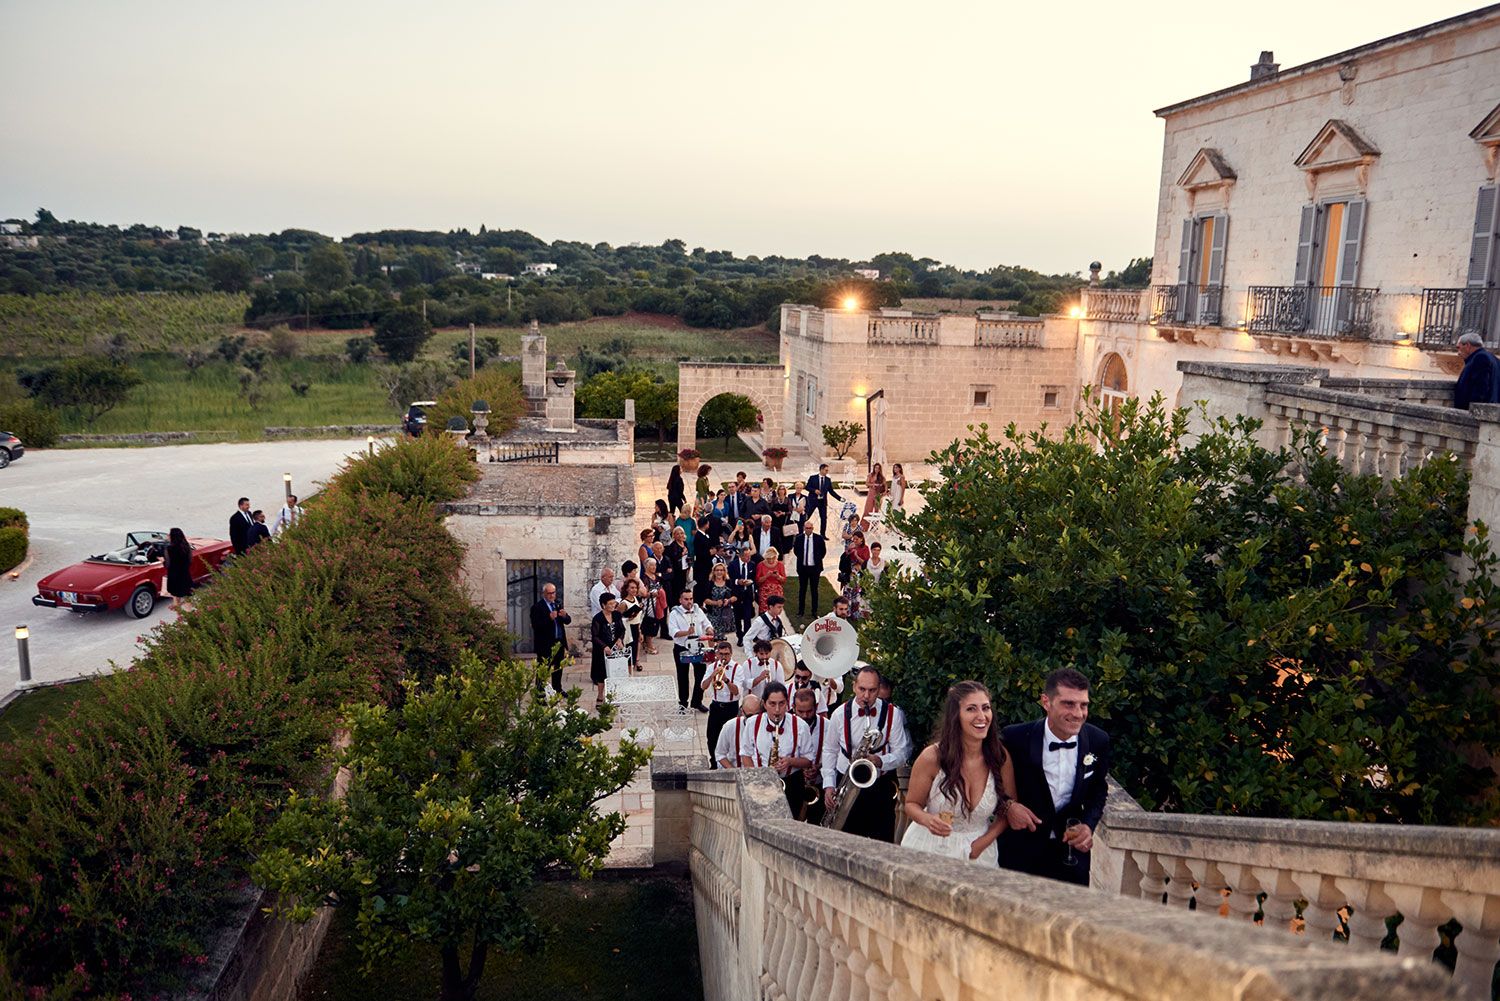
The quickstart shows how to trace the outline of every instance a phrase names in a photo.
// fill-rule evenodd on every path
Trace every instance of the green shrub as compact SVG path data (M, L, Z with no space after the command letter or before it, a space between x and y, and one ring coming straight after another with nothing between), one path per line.
M355 494L385 495L392 494L434 503L456 499L464 495L467 484L477 479L480 473L464 450L457 448L445 435L431 434L415 439L403 436L391 444L379 448L373 456L351 459L330 481L331 488Z
M1188 411L1169 411L1158 398L1147 404L1131 401L1116 415L1092 405L1058 436L980 431L937 454L942 486L927 490L922 513L894 516L923 573L887 573L866 592L872 611L859 637L871 662L892 674L917 736L929 733L952 681L976 677L991 686L997 722L1034 719L1043 678L1051 669L1075 665L1093 678L1093 709L1111 735L1115 772L1148 808L1223 814L1439 824L1486 823L1500 813L1495 763L1500 747L1497 563L1482 525L1466 535L1467 476L1452 455L1442 454L1395 480L1350 474L1311 437L1274 452L1256 443L1257 423L1240 417L1188 436Z
M24 530L29 530L28 520L24 512L20 509L7 507L0 507L0 528L18 526Z
M456 578L463 551L431 510L434 483L463 483L451 442L437 440L389 448L368 463L381 467L399 459L402 475L369 474L348 466L275 544L255 547L195 598L196 610L152 632L134 669L109 675L62 718L44 722L33 736L15 739L0 768L0 997L59 992L147 994L173 987L184 971L205 960L204 946L280 802L291 791L322 793L329 782L329 754L341 702L394 699L404 678L426 685L468 649L491 661L505 657L508 643L487 613L470 603ZM424 474L414 468L425 461L444 471ZM402 496L403 482L428 493Z
M0 429L16 435L27 448L47 448L55 445L59 431L59 422L55 411L28 401L0 405Z
M25 528L14 526L0 527L0 574L17 566L25 560L28 549L28 537Z
M442 432L451 417L459 416L469 423L472 419L471 408L474 401L484 400L490 408L488 432L492 437L501 435L515 427L524 412L525 404L521 395L518 376L513 369L494 367L477 373L473 378L461 380L435 397L436 406L427 409L429 434Z

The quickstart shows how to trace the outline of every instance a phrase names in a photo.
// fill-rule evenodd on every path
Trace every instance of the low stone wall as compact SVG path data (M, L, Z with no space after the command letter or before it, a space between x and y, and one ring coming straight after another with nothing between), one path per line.
M273 902L271 895L249 886L233 906L229 927L210 957L209 969L213 971L182 995L185 1001L297 1001L300 985L313 966L333 916L333 908L324 908L312 920L300 925L285 922L263 913Z
M190 443L200 440L205 433L189 431L166 431L130 434L62 434L57 437L58 444L132 444L153 445Z
M397 434L402 430L399 424L356 424L309 427L263 427L263 437L268 440L318 438L354 438L372 435L379 437Z
M1364 998L1392 1001L1453 996L1446 977L1430 965L1314 940L1264 934L1260 929L1096 891L902 849L792 821L778 784L769 769L679 772L680 759L659 759L652 772L658 813L657 862L670 861L685 851L692 873L705 997L708 1001L864 999L1139 999L1143 1001Z

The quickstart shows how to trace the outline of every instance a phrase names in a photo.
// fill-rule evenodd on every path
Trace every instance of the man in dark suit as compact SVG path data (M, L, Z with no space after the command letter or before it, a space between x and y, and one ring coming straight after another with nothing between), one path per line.
M562 678L561 659L567 652L566 636L564 627L571 622L571 617L557 597L556 586L550 582L543 585L541 598L530 608L530 616L534 637L534 646L537 663L551 667L551 686L556 693L562 694ZM538 690L542 690L542 683L538 680Z
M748 504L744 507L746 516L751 522L750 529L755 530L759 529L762 517L768 517L771 513L769 501L764 495L758 484L752 484L750 487Z
M693 590L695 602L700 604L707 596L711 584L710 577L717 550L717 543L708 533L708 518L700 517L697 521L692 548L693 575L694 579Z
M737 550L727 566L728 578L734 596L738 599L733 606L738 643L743 647L745 633L748 628L755 609L755 583L756 567L746 559Z
M1002 740L1013 762L1017 795L1005 808L1009 828L1000 836L999 853L1001 867L1083 885L1089 884L1091 840L1105 809L1110 752L1109 739L1105 731L1087 723L1090 680L1080 672L1069 668L1054 671L1046 679L1041 703L1047 715L1043 719L1009 726L1002 731Z
M819 466L818 474L807 480L808 503L807 516L810 520L812 511L816 509L820 517L819 531L826 535L828 518L827 509L829 495L841 501L844 499L833 488L832 482L828 474L829 466L826 462Z
M237 510L231 517L229 521L229 531L231 544L234 554L238 555L243 554L250 545L254 522L249 499L244 496L238 499Z
M806 599L809 589L812 594L812 611L814 616L818 616L819 594L819 580L822 574L826 545L823 536L814 532L811 520L803 522L803 533L794 539L797 575L799 580L799 616L805 613Z

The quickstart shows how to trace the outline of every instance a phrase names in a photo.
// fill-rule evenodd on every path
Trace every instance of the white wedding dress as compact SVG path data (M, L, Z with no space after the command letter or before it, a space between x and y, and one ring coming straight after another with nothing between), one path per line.
M906 828L900 843L904 847L969 861L972 845L988 828L997 805L997 798L993 782L986 782L984 793L973 813L965 815L961 805L942 791L943 773L940 769L931 787L926 811L935 815L949 810L953 813L952 832L949 836L940 838L921 825L913 822ZM974 862L994 867L998 865L998 853L996 844L990 843Z

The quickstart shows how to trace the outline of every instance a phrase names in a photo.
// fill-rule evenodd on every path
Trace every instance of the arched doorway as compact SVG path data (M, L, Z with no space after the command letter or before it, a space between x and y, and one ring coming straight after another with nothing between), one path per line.
M698 418L704 406L715 397L725 393L734 393L746 397L758 408L761 415L764 447L778 447L782 444L784 372L780 365L747 365L700 363L681 363L679 367L678 449L695 446Z
M1118 353L1109 353L1101 362L1098 375L1097 384L1099 388L1102 408L1117 416L1122 406L1129 397L1129 386L1128 373L1125 363Z

